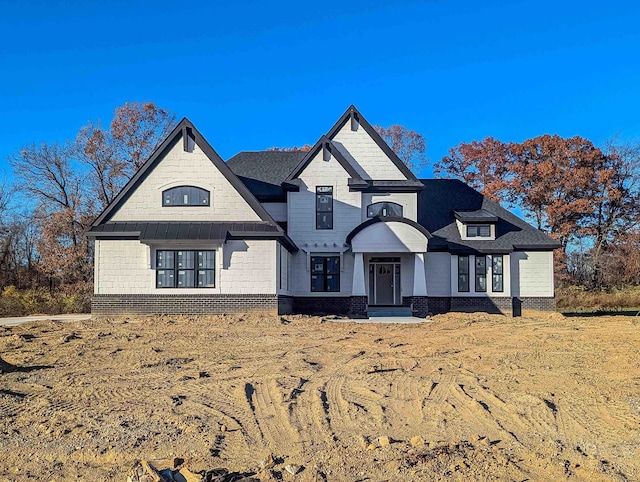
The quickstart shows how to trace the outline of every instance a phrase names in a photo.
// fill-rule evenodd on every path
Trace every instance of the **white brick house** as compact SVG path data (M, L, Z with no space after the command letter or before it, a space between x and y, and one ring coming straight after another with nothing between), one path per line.
M384 310L423 316L429 312L472 310L511 312L525 307L554 309L553 252L558 243L457 180L417 180L353 105L309 152L241 152L225 163L187 118L180 123L89 229L88 235L95 240L95 289L92 312L99 315L129 313L219 313L257 310L284 313L328 312L364 317Z

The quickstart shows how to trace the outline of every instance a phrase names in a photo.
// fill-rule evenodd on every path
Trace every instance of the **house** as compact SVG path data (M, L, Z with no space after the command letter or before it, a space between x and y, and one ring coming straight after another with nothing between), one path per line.
M225 163L190 121L183 119L87 231L95 241L95 278L92 308L94 315L137 313L221 313L259 311L286 313L333 313L364 317L386 310L423 316L430 312L465 311L517 312L523 308L554 310L553 252L558 243L458 180L416 179L356 108L351 106L309 152L241 152Z

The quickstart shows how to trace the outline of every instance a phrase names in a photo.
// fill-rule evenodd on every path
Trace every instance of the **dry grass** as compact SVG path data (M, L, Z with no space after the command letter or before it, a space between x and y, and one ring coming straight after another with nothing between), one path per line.
M573 287L561 288L556 291L557 306L560 311L620 311L636 309L640 310L640 287L630 287L620 290L616 289L609 291L589 291L582 287L578 286L571 286Z

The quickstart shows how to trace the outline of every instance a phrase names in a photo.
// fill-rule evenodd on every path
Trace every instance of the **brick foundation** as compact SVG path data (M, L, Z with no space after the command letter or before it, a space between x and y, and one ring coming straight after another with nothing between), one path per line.
M280 302L278 295L263 294L241 295L234 295L216 294L212 295L184 294L140 294L118 295L98 295L92 297L92 314L98 316L136 314L217 314L255 312L278 313Z
M412 315L421 318L426 317L429 312L429 298L425 296L413 296L411 297L403 297L403 306L410 307L412 308Z
M350 299L350 305L349 316L353 318L367 318L368 302L367 296L352 296Z
M298 314L321 315L326 314L347 315L351 309L351 297L293 297L293 312Z
M131 294L129 295L94 295L92 299L92 314L98 316L137 314L214 314L260 312L276 314L290 314L294 313L315 315L324 314L349 315L355 318L366 318L368 306L367 296L339 297L295 297L271 294L233 295L215 294L211 295L185 294ZM516 316L521 316L522 310L555 311L556 305L554 297L493 297L403 297L403 305L412 307L413 316L423 317L430 313L436 314L450 312L478 312L499 313Z
M476 312L499 313L511 315L512 313L512 297L452 297L450 311L457 312Z
M428 297L428 307L429 313L435 314L439 314L446 313L451 311L451 297Z

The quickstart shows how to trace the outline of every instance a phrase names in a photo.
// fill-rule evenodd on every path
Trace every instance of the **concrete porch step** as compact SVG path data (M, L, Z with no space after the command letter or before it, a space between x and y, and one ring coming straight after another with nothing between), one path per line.
M367 313L369 317L408 317L412 316L411 308L409 307L396 306L390 307L385 307L369 306Z

